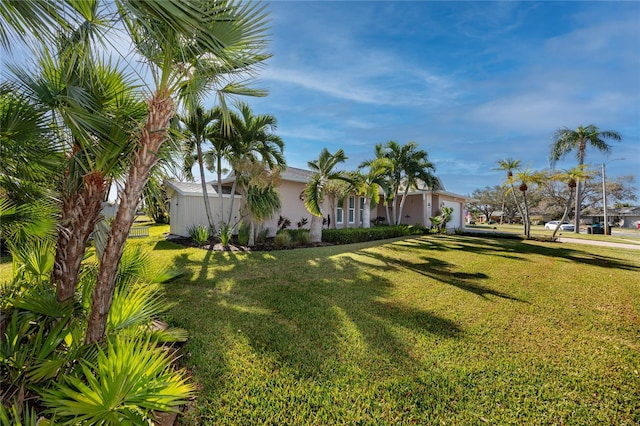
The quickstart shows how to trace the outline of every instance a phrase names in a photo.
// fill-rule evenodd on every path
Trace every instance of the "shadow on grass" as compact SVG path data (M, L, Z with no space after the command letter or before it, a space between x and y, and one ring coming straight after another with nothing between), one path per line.
M188 361L204 371L198 376L205 386L215 388L237 365L239 355L232 349L247 344L260 360L268 360L271 369L285 369L297 377L327 380L344 376L346 371L367 368L391 375L396 371L412 371L419 363L414 354L415 339L437 340L462 338L465 334L456 322L423 309L397 302L392 293L402 284L394 281L389 271L407 271L463 290L487 299L492 296L502 299L527 303L511 295L491 288L488 284L490 276L482 272L468 273L456 270L456 266L436 257L435 253L466 251L482 256L495 256L529 263L534 255L556 257L600 267L639 270L636 266L620 259L569 248L517 241L453 236L441 237L426 237L395 240L389 254L367 249L384 243L336 246L311 249L247 253L223 252L197 252L191 249L178 253L174 260L175 266L190 271L166 287L170 298L178 303L171 314L176 325L188 329L192 335L187 346L193 357ZM411 251L405 258L394 255L403 251ZM158 243L156 247L162 250L165 246Z
M241 337L258 353L274 362L278 368L286 368L296 376L329 379L343 376L345 371L373 363L385 366L386 371L416 368L412 345L404 337L404 333L431 339L449 339L458 337L463 333L456 323L425 310L387 301L395 284L375 273L375 269L353 261L350 257L339 257L340 251L334 248L331 253L338 256L313 256L317 251L308 251L305 256L296 255L294 251L270 252L267 259L257 253L238 257L231 253L211 257L208 252L202 261L190 260L187 254L180 254L175 263L194 272L167 287L171 299L180 302L173 312L175 324L189 330L192 336L188 344L198 346L190 351L197 354L196 362L206 369L213 368L206 376L215 382L228 373L226 366L210 361L227 357L228 346L218 344ZM223 269L212 278L204 271L217 266Z
M581 250L564 247L557 243L539 243L523 240L506 239L494 238L490 236L467 236L463 237L451 235L444 237L423 237L418 239L406 240L396 245L409 249L415 249L447 251L462 251L485 255L490 255L510 259L526 261L530 261L530 255L538 255L565 259L573 262L609 268L639 271L640 267L628 263L620 259L595 253L591 250Z

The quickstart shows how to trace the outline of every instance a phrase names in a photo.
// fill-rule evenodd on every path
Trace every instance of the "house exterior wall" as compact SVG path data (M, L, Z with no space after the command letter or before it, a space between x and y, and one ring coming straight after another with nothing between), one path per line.
M430 217L440 213L440 207L445 206L453 208L452 218L447 225L447 229L464 228L464 217L465 199L444 194L425 192L419 193L409 194L403 210L401 223L409 225L420 225L428 227L431 226ZM386 217L385 205L381 202L372 212L372 220L377 216Z
M309 230L312 216L307 210L301 197L305 187L305 183L300 182L288 181L283 180L278 188L282 206L281 210L274 215L272 219L267 221L262 224L262 229L269 229L269 236L274 236L278 229L278 222L280 215L291 221L290 229L297 229L297 223L306 217L307 223L303 228ZM325 200L323 207L324 215L331 214L331 220L334 220L334 212L330 212L329 203Z
M202 225L208 226L208 222L203 197L198 195L183 195L176 192L172 193L169 206L170 222L170 233L176 235L187 237L189 234L188 229L193 226ZM213 219L216 229L221 219L219 214L220 210L220 202L218 194L209 196L213 217ZM231 195L223 195L223 205L225 209L223 218L226 220L231 206ZM236 222L239 218L239 208L241 197L236 194L233 209L233 216Z

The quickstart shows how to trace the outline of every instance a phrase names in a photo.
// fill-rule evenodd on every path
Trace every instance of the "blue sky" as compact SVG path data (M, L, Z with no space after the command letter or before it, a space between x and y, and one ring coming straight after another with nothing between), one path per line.
M315 159L324 146L332 152L343 147L349 159L344 168L351 169L373 156L374 144L394 140L401 143L414 141L426 150L447 190L468 195L475 189L502 183L503 173L492 170L496 161L510 156L536 169L547 168L552 135L558 128L592 124L621 132L623 139L608 156L594 150L587 150L586 162L595 166L623 156L626 160L607 163L607 177L633 174L640 181L640 2L307 2L275 1L267 4L271 23L271 58L259 74L258 86L270 90L268 98L247 99L256 113L275 115L279 121L278 134L285 140L288 165L305 169L307 161ZM561 170L573 167L577 160L571 155L557 165Z

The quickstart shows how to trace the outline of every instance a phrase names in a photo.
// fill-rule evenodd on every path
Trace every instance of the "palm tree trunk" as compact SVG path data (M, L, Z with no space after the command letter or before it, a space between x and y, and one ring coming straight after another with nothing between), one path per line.
M227 223L230 224L232 223L232 219L234 203L235 199L235 193L237 188L238 176L235 176L232 186L230 194L231 198L229 211ZM246 193L245 192L244 197L246 197Z
M87 331L85 340L87 344L96 342L103 338L105 333L107 320L116 283L118 268L128 233L134 220L138 204L151 170L158 160L157 154L166 139L169 123L175 112L174 102L166 91L155 92L148 104L148 117L140 136L138 149L131 163L118 210L110 231L99 266L96 285L92 298L92 307L87 327Z
M562 217L560 221L560 224L564 223L568 215L572 199L574 194L570 193L566 203L564 212ZM552 239L555 239L557 233L560 229L560 225L558 225L554 231L552 235Z
M575 203L575 226L574 233L580 233L581 207L581 182L578 178L576 182Z
M83 186L79 191L63 197L61 225L58 234L56 246L55 261L52 276L53 281L56 286L56 297L59 302L64 302L73 298L78 284L81 265L88 240L96 225L102 218L102 202L105 198L108 186L101 173L94 172L83 177Z
M222 179L221 162L221 158L222 157L218 156L217 161L217 188L219 199L219 205L220 203L219 210L219 218L222 222L223 221L224 215L223 196L222 189Z
M255 246L255 225L254 221L250 217L249 222L249 233L248 246L251 247Z
M391 211L393 219L392 222L393 225L397 225L398 224L397 217L397 204L396 202L398 193L396 191L392 200L390 201L392 202Z
M526 197L526 191L522 191L524 203L524 210L525 216L523 220L525 224L525 234L527 238L530 238L530 224L528 207L528 203Z
M401 201L398 214L398 218L397 223L398 225L401 224L403 210L405 202L407 197L408 191L408 187L404 190L403 197Z
M312 243L318 243L322 241L322 222L324 217L321 212L321 215L319 216L312 215L310 227L310 239Z
M388 225L392 225L392 223L390 219L390 213L389 204L385 197L385 211Z
M514 199L514 201L523 221L524 227L524 232L526 236L527 234L527 225L525 219L525 215L523 210L517 198L515 186L510 181L511 188L511 192Z
M205 179L205 174L204 169L202 148L200 143L198 141L196 144L197 150L199 169L200 173L200 177L203 193L206 214L208 222L209 228L209 232L214 232L215 228L212 215L211 206L210 200L208 195L207 186Z
M363 228L370 228L371 226L371 220L370 216L371 212L371 199L370 197L366 197L364 198L363 217L363 225L362 223Z

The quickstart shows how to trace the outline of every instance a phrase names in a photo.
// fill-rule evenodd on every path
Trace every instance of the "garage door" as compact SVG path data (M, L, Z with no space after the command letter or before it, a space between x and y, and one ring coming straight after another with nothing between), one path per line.
M462 228L462 211L460 202L443 201L443 205L446 207L449 207L453 209L452 215L451 216L451 220L447 224L447 228Z

